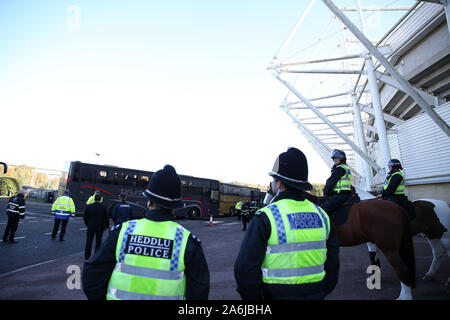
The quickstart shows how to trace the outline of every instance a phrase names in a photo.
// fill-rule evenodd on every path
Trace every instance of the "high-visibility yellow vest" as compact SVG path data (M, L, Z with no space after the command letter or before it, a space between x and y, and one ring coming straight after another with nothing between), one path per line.
M174 300L185 299L186 286L184 256L188 239L190 232L177 223L170 221L157 222L145 219L131 220L122 225L116 248L116 265L109 282L107 299L146 300Z
M86 203L86 205L89 205L95 202L95 195L93 195L89 197ZM101 197L100 202L101 204L103 201L103 197Z
M62 220L69 219L70 215L74 217L75 217L75 206L73 200L68 195L64 194L63 195L57 198L53 204L51 210L56 219L64 219Z
M240 210L242 207L242 202L240 201L236 203L235 209Z
M326 260L327 255L326 242L328 238L330 230L329 216L322 209L308 200L300 201L289 199L283 199L273 203L266 207L261 209L268 216L271 226L271 233L267 245L267 249L262 266L262 282L272 284L301 284L318 282L324 279L325 275L324 265Z
M405 193L405 179L404 175L402 171L396 171L388 177L385 181L383 186L383 190L386 190L388 187L390 183L392 177L397 174L398 176L399 174L402 178L401 182L400 183L394 193L396 195L404 195Z
M333 189L333 191L339 193L342 191L351 191L351 172L349 166L345 164L340 164L336 167L340 167L344 169L345 169L346 173L338 181Z

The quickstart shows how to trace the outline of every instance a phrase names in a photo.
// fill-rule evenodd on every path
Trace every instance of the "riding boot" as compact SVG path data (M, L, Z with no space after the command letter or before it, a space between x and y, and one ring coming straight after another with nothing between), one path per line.
M371 260L371 265L376 265L380 268L381 268L381 264L379 258L375 259L376 255L376 252L369 252L370 262Z

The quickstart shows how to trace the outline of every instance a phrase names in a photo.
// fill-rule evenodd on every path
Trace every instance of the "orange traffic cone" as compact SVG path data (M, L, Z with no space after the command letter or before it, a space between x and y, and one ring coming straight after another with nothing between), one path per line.
M213 217L211 213L210 216L209 226L213 226Z

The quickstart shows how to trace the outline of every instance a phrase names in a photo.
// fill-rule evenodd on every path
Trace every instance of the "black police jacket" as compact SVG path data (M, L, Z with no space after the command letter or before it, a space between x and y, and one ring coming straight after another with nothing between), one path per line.
M97 201L87 206L84 212L83 220L89 231L100 231L108 228L109 224L109 220L106 207L101 203Z
M86 295L89 300L105 300L109 281L116 264L116 248L119 235L121 229L121 225L117 225L112 228L109 236L92 258L84 264L82 276L83 289ZM203 253L200 240L196 236L191 233L188 240L185 252L184 261L186 267L185 271L186 283L186 299L191 300L203 300L208 298L210 279L207 263ZM161 209L148 211L145 218L154 221L163 221L174 220L174 216L166 210Z
M346 174L346 170L345 169L341 167L337 167L337 165L332 166L331 175L326 181L326 183L323 190L323 194L326 195L331 195L334 193L333 190L340 178Z
M404 199L405 195L395 195L395 192L400 184L402 182L403 178L400 174L392 175L399 170L394 170L390 172L389 173L387 179L392 176L390 180L389 184L385 190L383 190L381 194L384 199L386 199L390 197L396 198L400 198Z
M7 208L7 214L10 216L19 218L19 217L23 219L25 216L25 201L24 196L23 194L19 194L10 198L9 201Z
M339 245L336 231L330 220L330 233L326 244L327 248L327 259L324 266L326 273L325 277L321 282L297 285L267 284L262 282L262 273L261 268L265 255L267 247L267 242L271 233L271 227L269 219L264 212L258 211L252 220L242 242L240 250L234 266L234 272L237 285L237 290L243 299L248 300L271 299L322 299L334 289L337 283L340 263L339 262ZM274 201L284 199L293 199L299 201L306 200L301 192L291 189L289 191L281 192Z

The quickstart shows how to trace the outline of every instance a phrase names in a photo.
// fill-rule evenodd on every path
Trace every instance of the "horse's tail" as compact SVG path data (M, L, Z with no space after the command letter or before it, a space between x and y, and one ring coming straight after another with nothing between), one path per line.
M412 237L410 233L410 220L407 214L406 210L402 210L403 231L400 248L400 255L406 265L407 265L409 274L410 286L413 289L416 285L416 274L415 259L415 255Z

